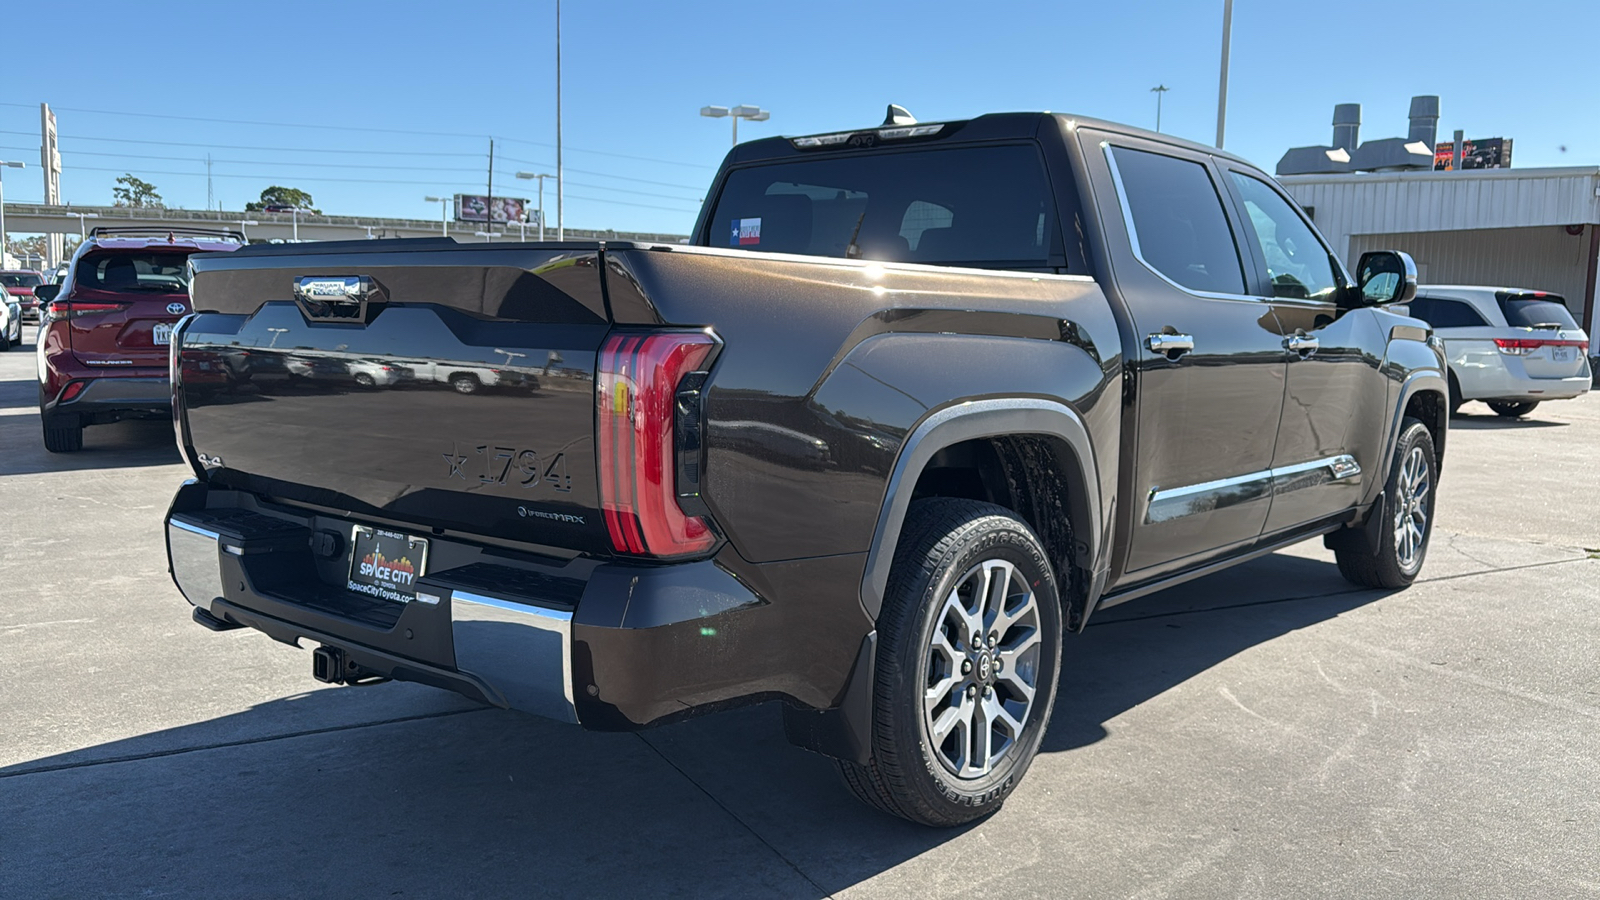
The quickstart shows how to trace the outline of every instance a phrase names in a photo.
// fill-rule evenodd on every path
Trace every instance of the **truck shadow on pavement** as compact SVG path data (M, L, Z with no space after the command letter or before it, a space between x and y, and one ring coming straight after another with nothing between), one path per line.
M986 823L946 831L923 828L873 812L847 795L830 761L787 745L775 704L710 716L635 734L599 734L468 703L412 684L317 690L260 704L248 711L0 768L0 857L9 859L0 894L130 894L406 896L540 895L824 896L878 875ZM1066 643L1061 692L1044 751L1021 790L1056 788L1073 777L1072 749L1115 737L1105 726L1117 716L1253 646L1332 618L1386 595L1352 589L1328 562L1278 554L1100 614Z

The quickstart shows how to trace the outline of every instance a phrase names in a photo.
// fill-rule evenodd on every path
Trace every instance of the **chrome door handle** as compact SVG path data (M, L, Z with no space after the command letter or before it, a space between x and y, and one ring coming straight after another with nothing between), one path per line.
M1181 334L1156 333L1147 335L1147 344L1152 352L1166 355L1169 360L1175 361L1184 354L1194 349L1194 340L1191 335Z
M1320 342L1317 338L1301 334L1296 334L1288 337L1285 341L1285 345L1288 350L1298 353L1302 359L1310 357L1320 348Z

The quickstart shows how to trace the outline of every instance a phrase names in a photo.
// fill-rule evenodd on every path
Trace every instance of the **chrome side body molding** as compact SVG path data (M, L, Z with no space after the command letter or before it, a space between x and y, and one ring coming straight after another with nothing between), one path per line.
M1350 454L1331 457L1264 470L1193 485L1151 491L1145 518L1145 523L1158 523L1266 497L1357 477L1362 473L1359 465Z

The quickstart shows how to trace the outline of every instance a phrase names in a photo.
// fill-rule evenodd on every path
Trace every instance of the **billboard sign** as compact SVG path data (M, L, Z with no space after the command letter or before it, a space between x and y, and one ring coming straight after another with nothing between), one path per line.
M529 221L530 205L528 199L496 196L491 199L484 195L474 195L456 194L454 198L454 213L456 222L485 223L491 221L495 223L512 223Z
M1496 137L1485 139L1463 141L1462 169L1511 168L1513 139ZM1453 169L1453 141L1436 143L1434 169L1440 171Z

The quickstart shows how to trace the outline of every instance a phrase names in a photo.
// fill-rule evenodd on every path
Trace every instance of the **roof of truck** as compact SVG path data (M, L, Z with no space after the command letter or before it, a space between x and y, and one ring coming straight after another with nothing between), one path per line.
M1066 129L1089 128L1111 132L1218 156L1254 166L1250 161L1224 150L1174 136L1097 118L1045 111L992 113L969 119L917 122L918 127L943 126L942 134L911 140L907 144L953 140L969 142L1037 137L1041 126L1048 120L1056 120ZM725 160L728 165L771 159L790 158L828 151L796 148L796 140L837 135L854 135L906 126L885 123L837 130L814 135L801 135L766 138L737 145Z

